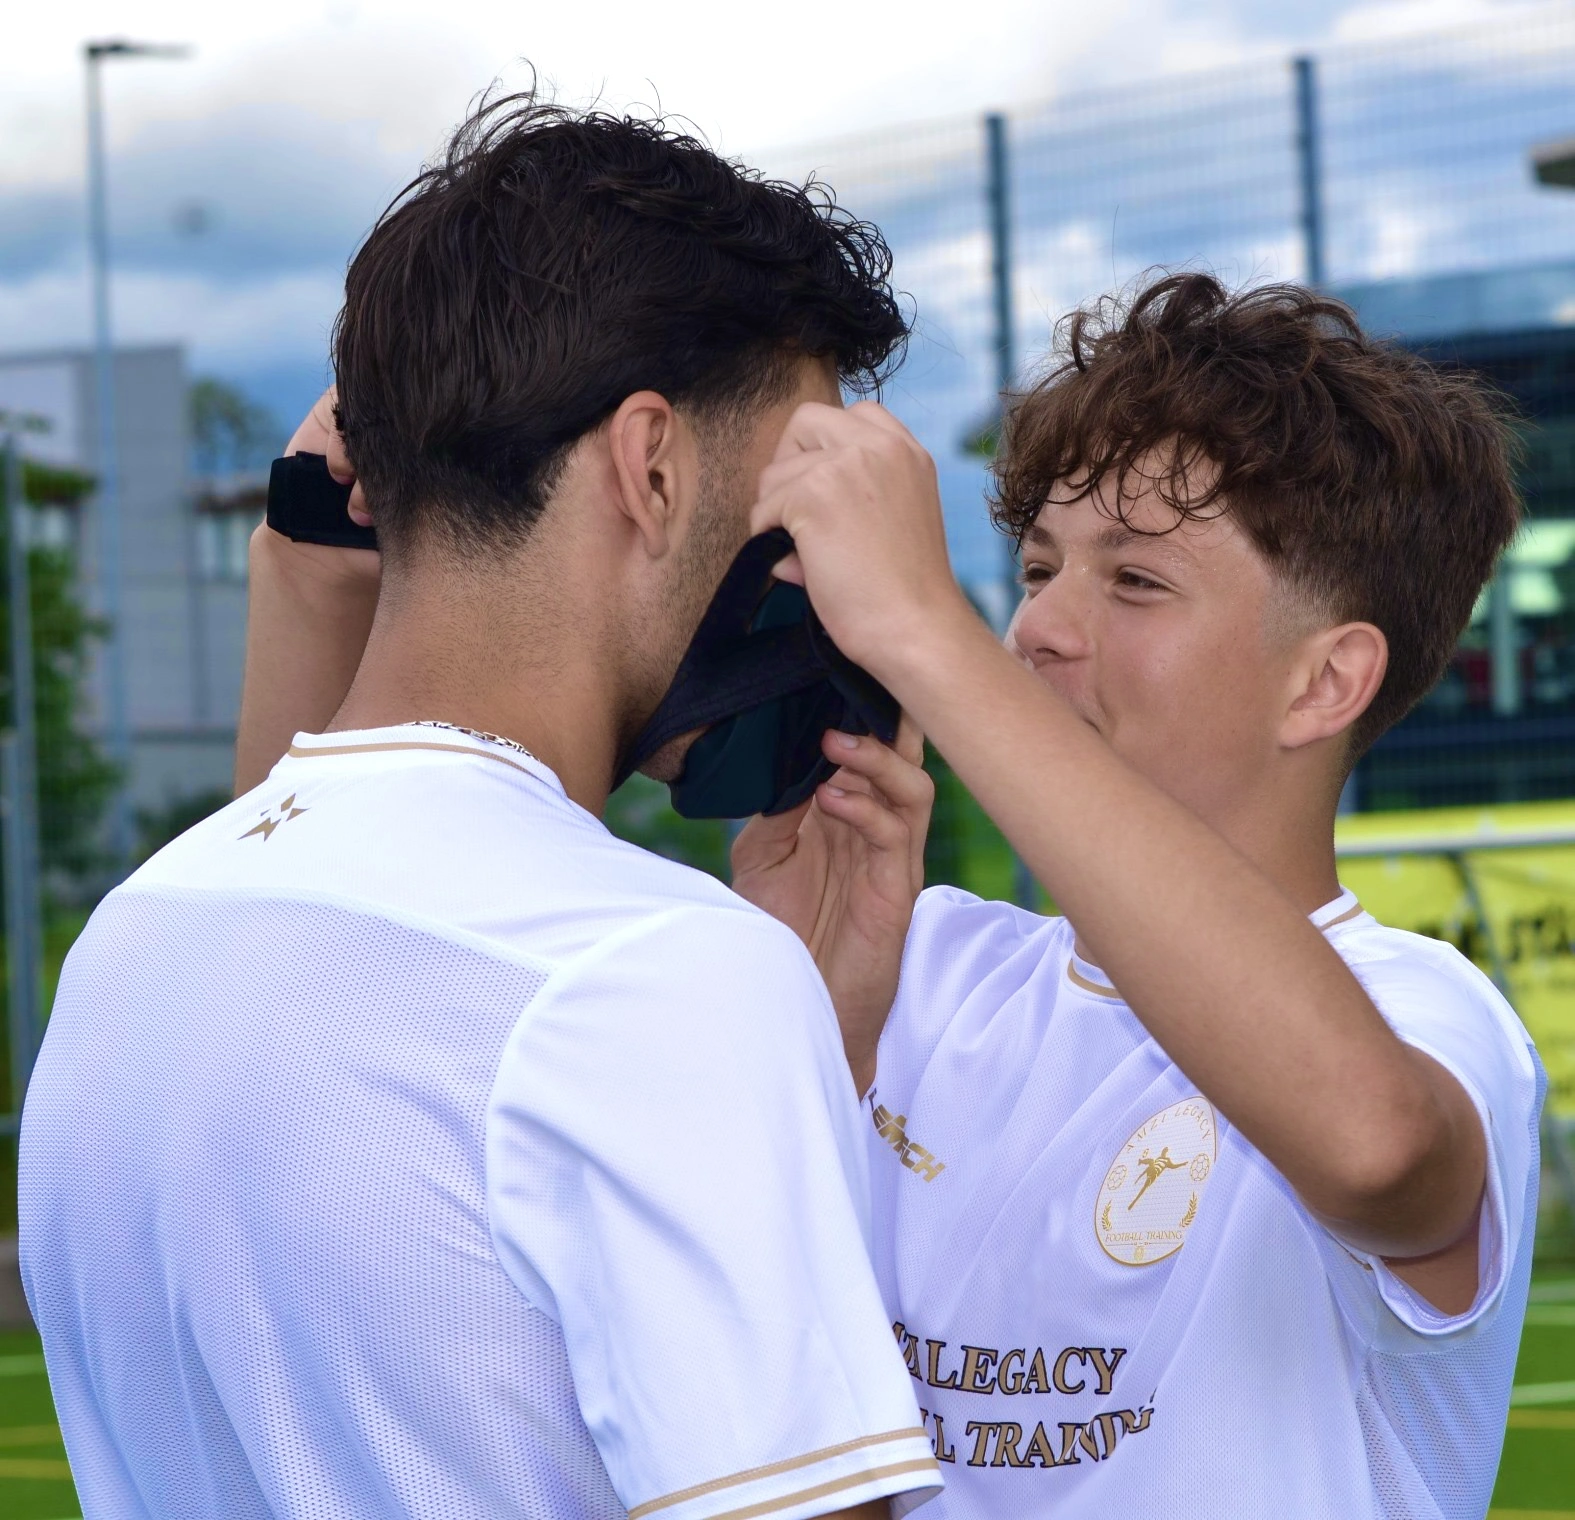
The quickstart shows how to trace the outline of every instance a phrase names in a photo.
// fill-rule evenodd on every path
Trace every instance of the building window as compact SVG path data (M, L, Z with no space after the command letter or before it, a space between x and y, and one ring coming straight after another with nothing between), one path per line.
M197 546L199 575L207 580L244 581L247 576L249 539L261 520L261 515L250 511L201 512L197 518Z
M255 473L199 480L194 502L196 519L196 546L199 577L206 580L240 582L247 580L249 541L252 533L263 519L267 496L267 475Z

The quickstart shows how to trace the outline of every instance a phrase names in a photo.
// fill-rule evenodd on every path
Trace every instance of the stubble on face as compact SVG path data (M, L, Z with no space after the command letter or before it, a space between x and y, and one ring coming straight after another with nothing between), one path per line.
M626 739L632 739L647 720L667 688L725 574L749 536L749 513L755 503L760 473L771 460L792 413L803 402L841 403L835 368L827 361L805 358L797 362L793 382L786 395L747 415L733 413L699 422L696 429L701 450L701 470L693 525L676 560L659 619L665 634L645 664L655 696ZM705 730L700 729L672 740L640 767L642 774L666 784L679 778L689 749Z

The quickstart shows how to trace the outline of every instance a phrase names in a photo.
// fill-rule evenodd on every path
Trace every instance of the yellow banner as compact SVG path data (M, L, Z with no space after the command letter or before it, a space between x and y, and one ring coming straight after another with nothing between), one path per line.
M1380 922L1448 940L1501 982L1535 1041L1549 1076L1549 1108L1562 1117L1575 1118L1575 837L1575 801L1345 816L1338 821L1336 839L1341 879Z

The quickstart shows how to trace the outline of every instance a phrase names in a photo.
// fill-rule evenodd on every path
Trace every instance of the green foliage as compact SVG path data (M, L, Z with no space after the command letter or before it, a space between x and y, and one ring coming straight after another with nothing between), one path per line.
M200 475L215 476L263 468L284 445L283 429L271 411L257 403L232 384L212 377L200 377L191 384L188 397L196 466Z
M724 881L729 880L728 855L730 843L726 824L719 820L685 820L671 808L666 786L637 773L609 798L605 819L610 832L655 853L711 874Z
M46 872L80 873L94 864L93 840L100 816L117 779L117 771L92 740L78 731L77 723L91 642L103 634L103 625L88 615L77 598L73 557L60 550L32 547L27 555L32 629L41 855ZM75 507L90 493L96 482L85 473L24 458L20 464L24 497L33 505ZM10 628L4 575L0 575L0 721L11 723ZM0 490L0 551L8 517Z
M40 846L45 872L84 873L96 863L94 840L99 820L119 773L93 739L79 731L77 724L91 643L104 632L103 624L86 613L76 595L72 556L57 550L34 548L28 554L37 734ZM4 582L0 577L0 683L9 717L10 620L5 614Z
M939 753L927 743L924 765L935 784L935 800L925 853L925 886L952 885L989 899L1012 900L1014 859L1005 839Z
M25 458L22 462L23 498L37 506L56 506L75 508L94 490L97 481L94 477L73 469L51 465Z

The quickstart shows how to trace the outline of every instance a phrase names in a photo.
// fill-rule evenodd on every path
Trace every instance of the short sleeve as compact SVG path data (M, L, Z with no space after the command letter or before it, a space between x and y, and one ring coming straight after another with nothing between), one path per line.
M1350 966L1387 1022L1400 1038L1437 1061L1455 1077L1472 1101L1484 1130L1488 1165L1478 1244L1478 1291L1472 1304L1458 1315L1444 1315L1396 1276L1380 1258L1330 1238L1331 1280L1356 1324L1369 1324L1368 1340L1376 1349L1400 1353L1451 1343L1475 1334L1492 1321L1522 1255L1530 1250L1536 1190L1537 1130L1543 1086L1538 1063L1523 1026L1495 987L1462 957L1440 945L1437 956L1398 955Z
M868 1262L865 1137L826 989L801 944L779 924L743 909L687 908L654 916L555 974L520 1019L501 1060L488 1117L488 1205L499 1259L529 1300L561 1324L581 1412L630 1520L701 1520L739 1514L795 1520L894 1495L899 1515L940 1487L939 1473Z

